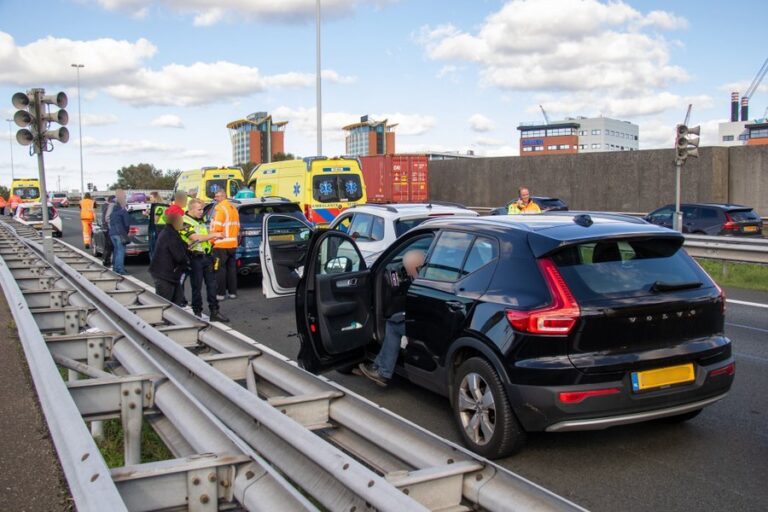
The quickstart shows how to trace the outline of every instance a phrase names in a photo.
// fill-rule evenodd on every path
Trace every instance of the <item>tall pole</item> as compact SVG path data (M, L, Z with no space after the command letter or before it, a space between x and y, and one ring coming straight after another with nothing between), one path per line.
M321 79L321 4L320 0L316 0L316 100L317 122L317 156L322 156L322 102Z
M44 160L43 153L45 149L46 139L41 135L45 133L46 122L42 119L45 109L42 99L44 95L44 89L32 89L34 96L34 107L36 128L37 136L34 143L37 154L40 186L40 195L42 212L43 224L42 232L43 236L43 247L44 257L52 264L54 260L53 245L51 235L51 230L49 220L47 187L46 186Z
M10 146L11 168L11 174L12 182L15 178L14 168L13 151L13 145L12 128L11 124L13 121L13 119L6 119L9 125L9 138Z
M676 173L676 189L675 210L673 222L673 229L677 231L682 232L682 213L680 209L681 197L681 171L682 163L680 159L676 159L675 165Z
M82 127L81 104L80 77L80 69L85 66L82 64L72 64L70 65L76 69L77 81L78 112L79 138L80 166L80 178L81 183L80 192L81 197L84 197L85 190L84 187L83 161L82 138Z

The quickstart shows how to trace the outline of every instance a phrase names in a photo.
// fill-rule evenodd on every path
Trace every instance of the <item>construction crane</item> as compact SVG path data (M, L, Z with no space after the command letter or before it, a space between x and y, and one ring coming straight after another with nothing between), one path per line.
M541 104L540 103L539 108L540 108L542 113L545 120L545 124L550 124L550 120L545 110Z
M767 57L763 64L741 100L741 121L748 121L748 105L751 97L757 89L768 72L768 59Z

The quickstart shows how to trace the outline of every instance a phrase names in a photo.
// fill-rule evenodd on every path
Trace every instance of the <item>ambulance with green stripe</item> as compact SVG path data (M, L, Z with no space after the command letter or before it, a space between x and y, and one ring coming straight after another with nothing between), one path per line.
M279 196L299 204L304 214L309 221L319 226L324 226L332 222L339 213L352 206L367 203L367 198L363 176L359 160L354 158L333 157L309 157L309 158L260 164L253 169L249 178L248 185L257 197Z

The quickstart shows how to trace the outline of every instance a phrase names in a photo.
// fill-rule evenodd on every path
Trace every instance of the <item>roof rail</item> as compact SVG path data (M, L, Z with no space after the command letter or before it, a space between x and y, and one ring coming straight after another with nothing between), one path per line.
M258 198L262 201L260 202L264 202L267 200L279 200L285 202L292 202L291 200L287 198L282 196L272 195L267 195L265 196L261 196Z
M386 209L388 211L393 213L397 213L398 211L397 209L391 206L386 204L371 203L368 203L364 204L356 204L349 207L350 209L358 207L367 206L382 208Z
M431 207L433 205L454 207L464 209L469 209L464 205L459 203L443 201L428 201L428 207Z

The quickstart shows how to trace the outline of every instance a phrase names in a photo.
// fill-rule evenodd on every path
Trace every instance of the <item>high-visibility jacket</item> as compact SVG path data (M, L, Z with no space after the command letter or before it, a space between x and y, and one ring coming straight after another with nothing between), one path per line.
M527 205L521 205L519 200L511 204L508 209L508 215L516 214L520 214L541 213L541 209L539 207L535 202L531 200Z
M15 210L22 201L20 197L21 196L15 195L17 194L12 194L9 198L9 204L12 210L16 211Z
M5 208L6 204L6 201L4 197L0 196L0 208Z
M219 202L215 207L213 216L211 222L211 232L222 232L224 237L214 240L213 244L214 248L226 249L237 248L238 244L238 238L240 226L238 210L227 200Z
M94 205L94 201L91 199L85 198L80 200L80 216L81 220L92 221L95 219Z
M212 249L212 244L210 240L202 241L191 241L190 238L193 234L206 235L208 234L208 228L204 222L187 214L183 218L184 226L180 233L181 238L187 245L190 252L195 253L210 254Z

